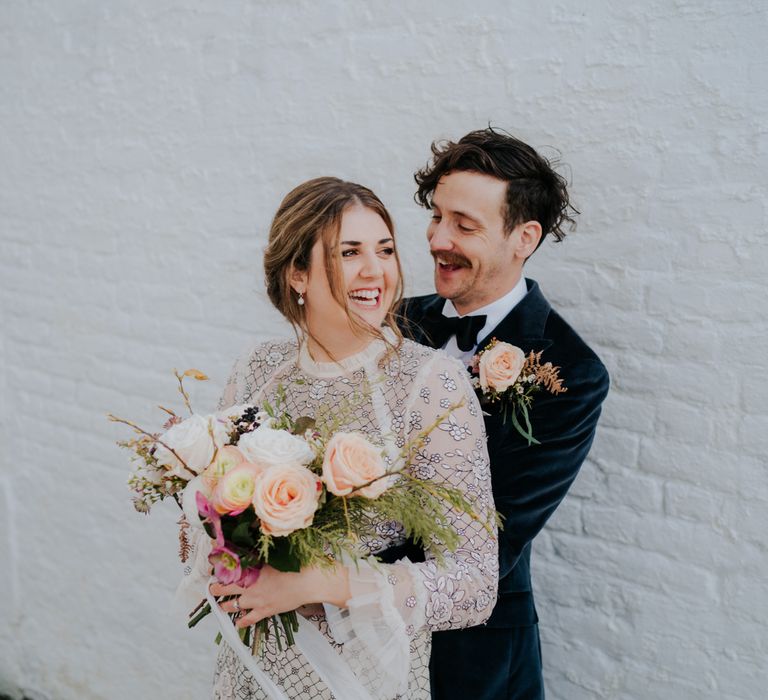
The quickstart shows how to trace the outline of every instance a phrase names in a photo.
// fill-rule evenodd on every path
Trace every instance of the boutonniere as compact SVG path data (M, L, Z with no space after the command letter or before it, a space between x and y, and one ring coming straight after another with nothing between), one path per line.
M493 338L487 346L473 357L469 368L472 375L472 382L482 403L489 404L500 403L503 422L510 418L516 430L531 444L541 444L533 436L529 413L536 394L543 390L556 395L567 391L559 375L560 368L553 366L551 362L541 363L542 350L537 353L531 351L527 357L520 348Z

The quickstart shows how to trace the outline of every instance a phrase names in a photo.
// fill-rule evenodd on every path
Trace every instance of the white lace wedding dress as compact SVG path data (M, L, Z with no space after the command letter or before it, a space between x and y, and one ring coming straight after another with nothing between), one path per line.
M424 563L411 563L406 559L392 565L350 567L352 598L346 611L319 607L310 619L349 663L374 697L382 697L389 683L398 683L396 678L387 678L387 670L407 669L407 691L400 695L393 691L388 697L429 698L429 671L430 631L478 625L488 618L495 602L498 574L496 528L489 533L482 525L492 519L493 508L489 468L482 415L464 367L442 353L405 340L397 352L387 356L385 343L375 340L363 352L337 363L315 363L304 348L291 341L264 343L237 363L222 399L222 407L244 403L260 404L267 398L274 406L279 387L285 393L285 407L293 417L315 416L322 407L342 407L363 399L340 429L360 432L382 446L393 469L402 446L463 398L464 403L433 429L411 468L417 477L442 481L462 490L474 504L479 520L452 512L452 523L461 538L456 552L443 551L445 564L438 566L434 555L442 546L437 542L427 549ZM292 647L279 652L271 636L260 664L290 698L331 698L335 697L298 650ZM222 643L217 660L212 697L218 700L253 700L267 697L228 645ZM372 554L405 541L402 527L396 522L378 522L364 545ZM366 669L366 661L379 669Z

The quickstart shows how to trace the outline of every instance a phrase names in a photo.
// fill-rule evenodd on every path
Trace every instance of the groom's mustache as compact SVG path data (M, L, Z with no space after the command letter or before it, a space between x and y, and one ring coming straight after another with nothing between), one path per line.
M431 254L436 263L439 261L444 264L470 268L472 263L465 257L455 253L445 252L431 252Z

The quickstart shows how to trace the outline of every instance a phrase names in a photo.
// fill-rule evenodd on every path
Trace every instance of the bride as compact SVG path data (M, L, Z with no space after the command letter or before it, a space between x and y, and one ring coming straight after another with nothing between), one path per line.
M283 406L294 417L315 415L320 408L362 401L339 429L360 432L379 445L392 469L405 442L445 415L448 405L464 402L434 429L410 467L419 478L444 482L462 491L472 503L478 519L453 511L450 516L461 542L453 553L436 541L426 548L424 562L414 563L405 558L391 564L364 563L286 573L265 566L257 582L247 588L214 584L209 588L214 596L238 596L220 605L226 612L241 611L237 624L242 628L274 614L295 609L324 635L341 659L348 663L372 698L429 698L429 667L430 631L481 625L489 616L495 602L498 574L496 529L483 526L494 518L483 417L463 366L443 354L402 338L393 317L402 293L402 279L391 217L377 196L365 187L326 176L305 182L286 195L274 218L265 255L266 286L271 301L296 329L297 341L268 341L237 362L221 405L275 402L278 392L284 393ZM333 694L296 646L279 649L271 635L258 662L288 698L334 698ZM216 664L213 697L219 699L269 698L229 645L222 642ZM396 522L377 522L362 547L372 554L405 542L402 526Z

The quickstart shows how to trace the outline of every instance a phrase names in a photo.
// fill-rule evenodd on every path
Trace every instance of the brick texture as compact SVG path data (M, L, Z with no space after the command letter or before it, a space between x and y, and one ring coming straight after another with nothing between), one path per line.
M132 513L125 485L127 463L112 441L125 434L103 418L107 410L151 424L161 418L152 405L174 400L173 367L201 367L214 381L196 388L193 399L201 408L213 404L235 356L254 341L289 333L262 292L261 254L269 221L283 193L309 176L332 174L366 183L379 193L395 215L410 293L430 291L430 262L423 239L427 216L412 203L412 172L427 160L432 138L455 137L493 121L553 156L561 153L581 215L578 230L562 244L545 244L527 266L528 274L603 357L614 381L592 454L562 507L537 541L533 560L549 699L752 699L764 696L768 653L768 549L768 397L768 220L768 89L764 51L768 12L758 0L549 3L493 0L389 3L293 0L33 1L0 4L0 695L61 700L207 697L215 652L212 626L190 632L167 611L178 574L173 508L143 519Z

